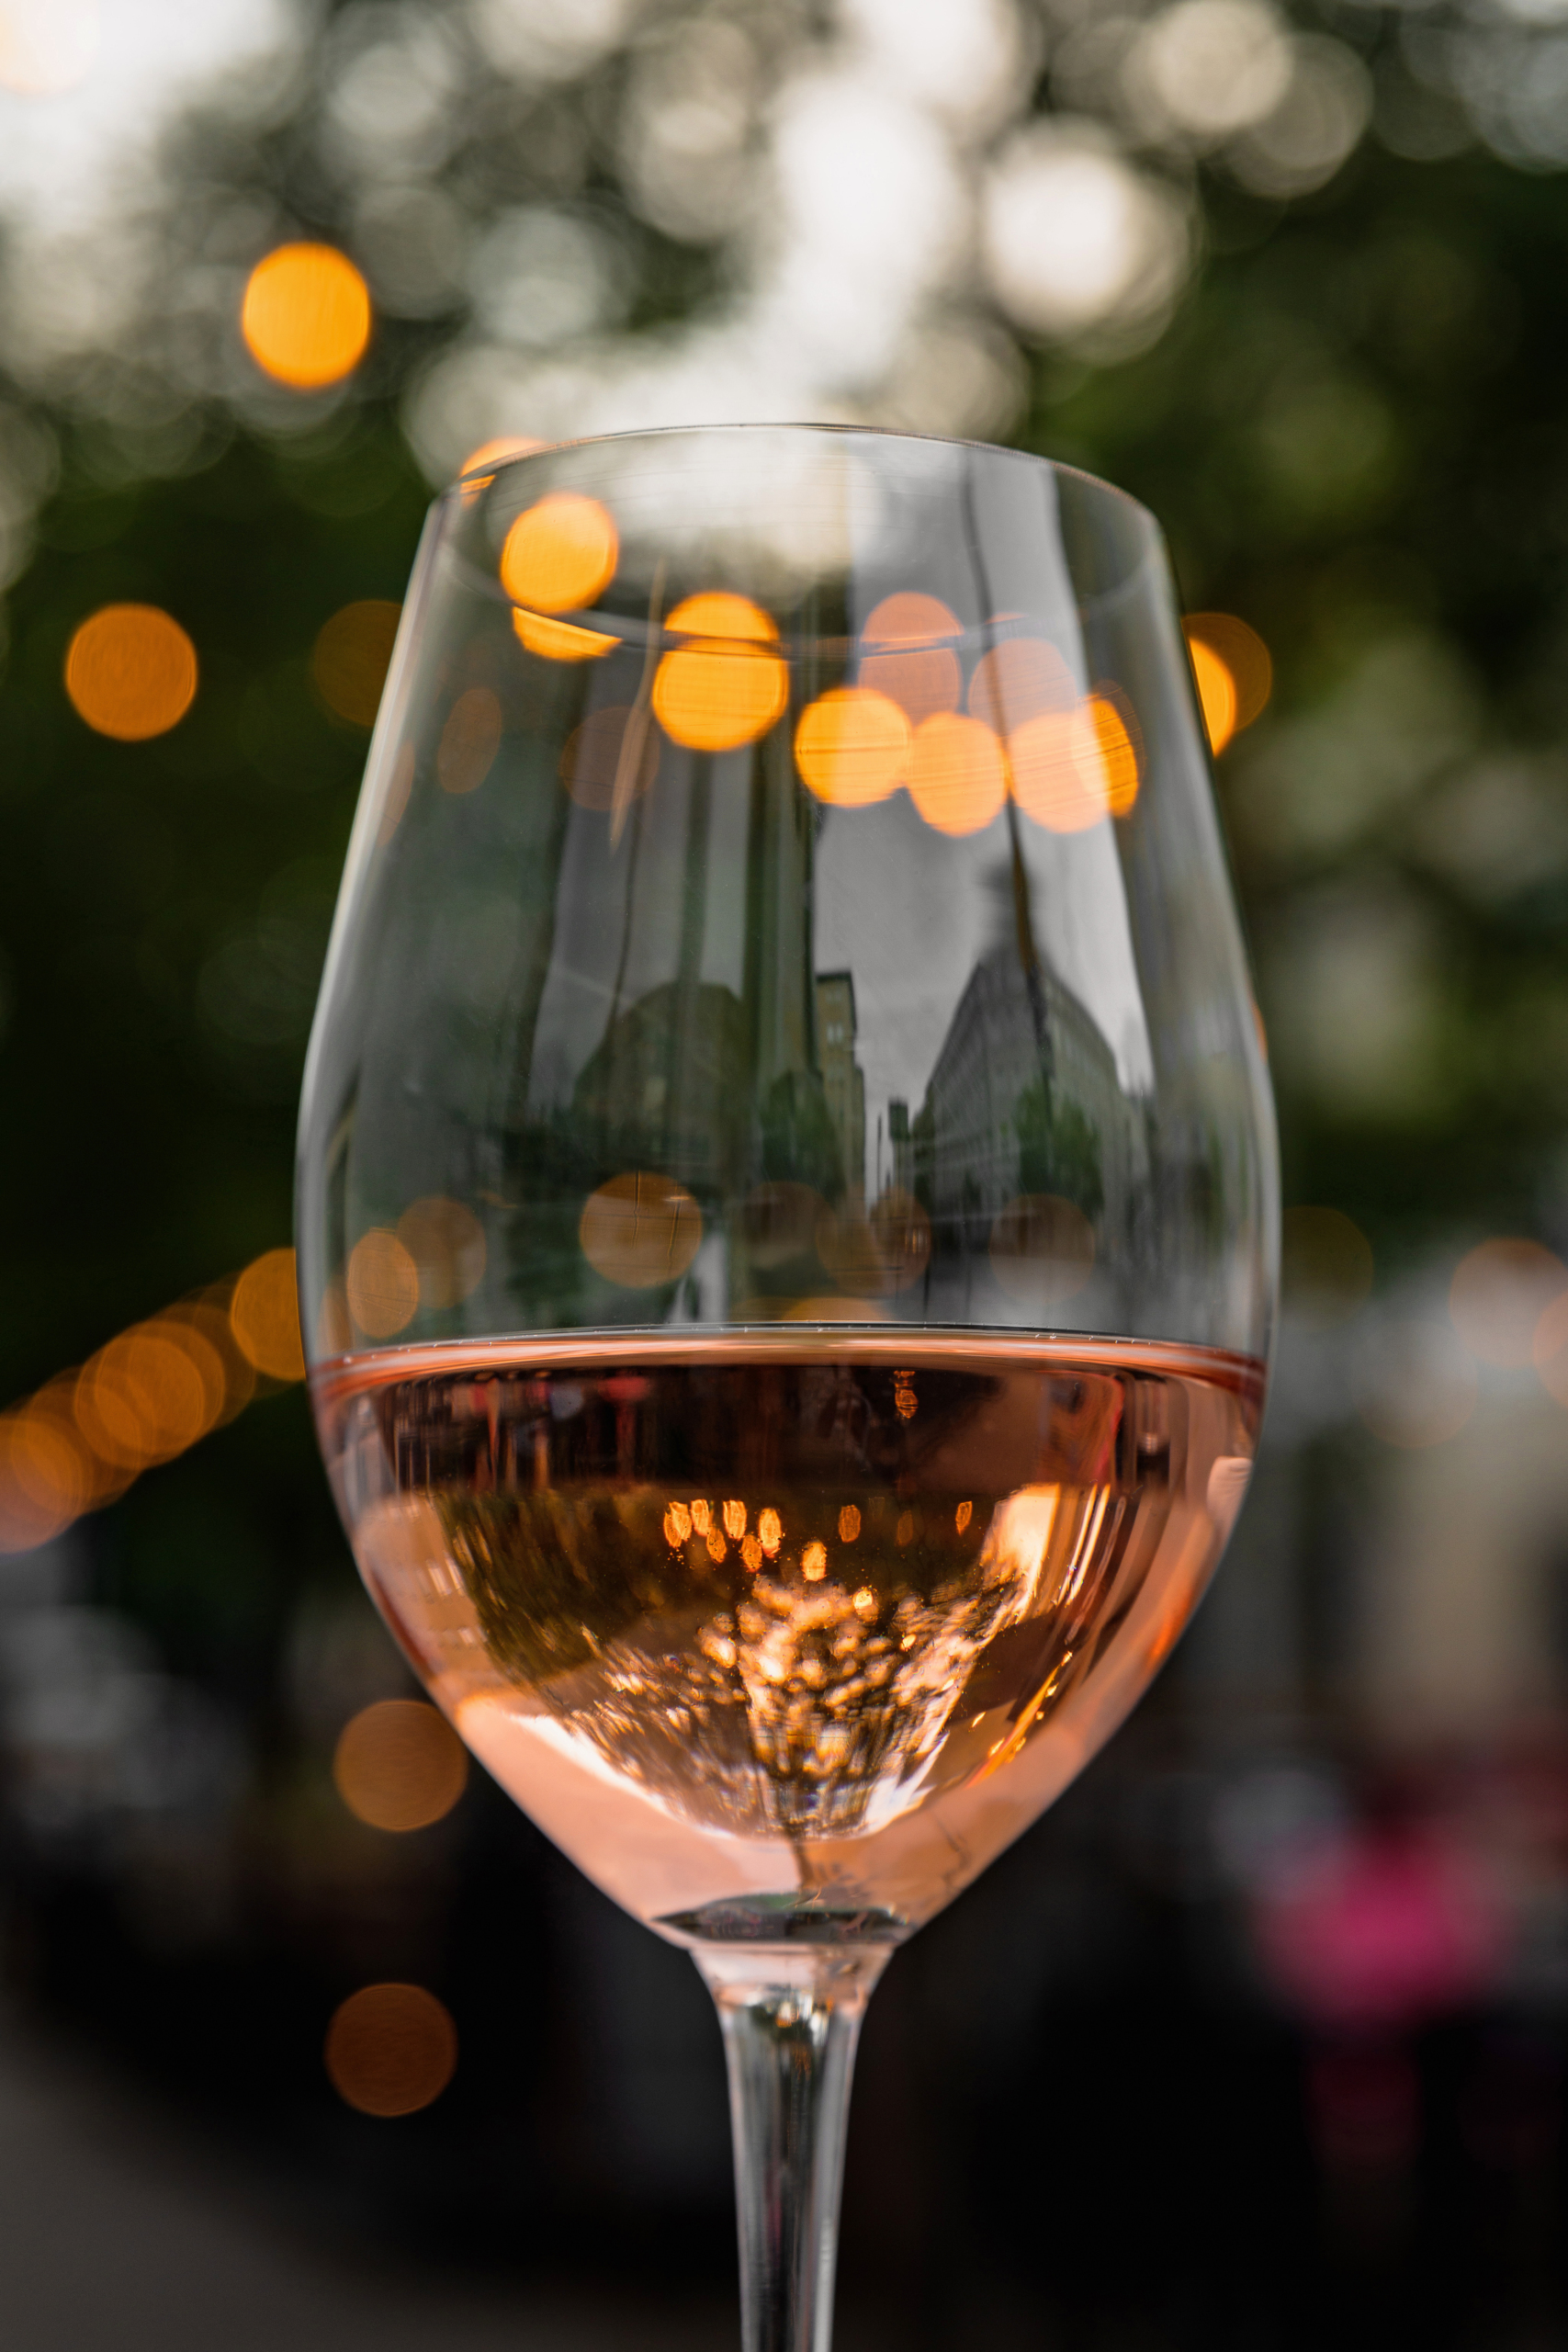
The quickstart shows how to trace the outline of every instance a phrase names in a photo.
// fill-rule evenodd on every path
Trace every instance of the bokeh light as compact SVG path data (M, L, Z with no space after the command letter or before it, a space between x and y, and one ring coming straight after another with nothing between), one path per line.
M241 310L242 333L254 359L267 375L297 390L321 390L343 380L355 368L368 343L373 314L365 278L346 255L328 244L302 242L284 244L265 256L251 272Z
M236 1283L229 1313L234 1340L246 1361L270 1379L290 1382L304 1378L305 1367L298 1301L296 1252L283 1247L265 1252L244 1270Z
M883 599L869 616L861 635L860 684L896 702L915 728L930 717L957 712L962 696L962 672L955 649L941 639L957 639L962 634L958 619L941 600L920 592L902 591Z
M1008 795L1008 766L1001 744L991 729L977 718L942 711L916 726L911 744L908 780L909 792L922 818L932 829L959 837L985 829L1000 813Z
M1081 764L1100 775L1111 816L1119 819L1127 815L1134 805L1142 780L1142 759L1138 734L1129 708L1116 690L1101 686L1086 700L1076 720L1075 754Z
M1227 672L1235 696L1235 730L1239 731L1253 724L1267 706L1272 690L1272 662L1267 645L1255 628L1236 616L1220 612L1194 612L1184 616L1183 628L1197 667L1197 650L1201 645Z
M467 689L453 704L443 727L436 752L436 775L443 791L458 797L473 791L486 779L500 746L504 719L498 696L488 687L477 686Z
M82 1439L68 1418L41 1397L0 1417L0 1554L25 1552L51 1540L98 1498L96 1466Z
M788 670L775 650L778 631L771 617L750 599L727 593L708 593L686 598L667 616L666 629L698 640L665 653L660 663L651 693L654 711L668 736L689 749L716 752L739 748L762 737L783 714L788 700Z
M1021 808L1045 829L1063 833L1081 831L1107 816L1125 816L1136 799L1140 780L1140 759L1126 720L1106 693L1097 693L1066 715L1049 711L1012 730L1008 745L1013 791Z
M1479 1390L1474 1361L1450 1326L1431 1318L1408 1318L1377 1324L1366 1334L1355 1358L1352 1385L1357 1410L1367 1428L1386 1442L1406 1450L1420 1450L1450 1441L1464 1428L1474 1410Z
M1284 1312L1308 1328L1327 1329L1347 1321L1359 1311L1371 1295L1374 1274L1373 1250L1365 1235L1348 1216L1330 1206L1299 1205L1284 1210L1281 1224L1281 1291Z
M182 1340L187 1331L206 1345L196 1351L196 1360L209 1382L213 1377L213 1358L221 1385L213 1427L233 1419L256 1395L258 1368L239 1343L232 1321L232 1301L237 1283L225 1283L205 1295L184 1300L166 1309L156 1318L158 1326ZM298 1346L297 1302L294 1313L295 1350L288 1361L294 1369L272 1377L297 1379L304 1375L303 1357ZM289 1259L288 1283L292 1295L292 1251L279 1253ZM280 1349L277 1361L286 1361Z
M471 1296L482 1281L487 1260L485 1230L473 1211L460 1202L443 1196L428 1196L414 1202L397 1222L396 1238L415 1265L420 1304L429 1311L442 1312Z
M1051 831L1067 833L1084 831L1108 815L1109 806L1103 775L1096 762L1084 758L1080 714L1075 711L1065 715L1049 711L1012 730L1008 744L1012 789L1020 808L1035 821Z
M392 1339L411 1322L420 1305L419 1271L413 1256L390 1228L377 1227L367 1232L355 1244L350 1255L345 1274L345 1301L354 1324L370 1339Z
M185 1451L217 1422L226 1392L221 1363L209 1343L193 1330L149 1323L118 1336L91 1359L78 1378L75 1395L76 1421L88 1445L104 1462L133 1472Z
M457 469L457 474L467 491L472 492L486 487L495 478L492 469L521 457L534 454L549 445L536 438L519 435L500 435L486 440L469 452Z
M513 613L513 630L527 650L550 661L578 662L603 658L615 650L619 640L615 637L517 609Z
M369 1826L402 1834L432 1824L447 1815L462 1795L468 1780L467 1756L461 1742L436 1708L421 1701L387 1700L366 1706L346 1724L336 1744L333 1767L335 1784L348 1810Z
M354 602L335 613L319 631L311 654L311 677L323 700L336 715L363 729L373 727L379 706L400 616L401 605L389 600L367 599Z
M897 703L871 687L832 688L808 705L798 721L795 741L795 759L804 781L818 798L835 807L864 807L886 798L906 777L912 739L908 718Z
M1094 121L1037 117L1010 138L986 175L981 242L987 276L1002 306L1016 322L1034 334L1063 339L1113 322L1126 330L1156 326L1186 275L1190 250L1181 200L1168 177L1137 170Z
M372 2117L392 2118L418 2111L437 2098L451 2079L458 2059L456 2026L444 2004L425 1988L410 1984L385 1983L367 1986L345 2000L333 2014L325 2040L324 2064L333 2086L347 2104Z
M1205 730L1212 754L1218 757L1235 733L1238 704L1235 684L1228 666L1203 639L1190 636L1188 642Z
M592 711L566 741L558 764L559 778L574 801L585 808L603 813L612 811L619 800L623 806L649 790L658 775L660 740L658 730L629 706L613 704Z
M977 662L967 691L968 712L1005 738L1024 724L1044 715L1069 713L1077 702L1077 686L1058 648L1045 640L1020 637L1005 639Z
M52 97L76 88L87 76L96 61L102 35L97 0L0 0L0 88L22 96Z
M628 1172L616 1177L590 1195L580 1222L580 1242L585 1257L603 1279L623 1288L649 1288L676 1280L687 1272L700 1246L703 1231L702 1213L693 1196L672 1179L660 1172Z
M516 517L507 531L500 560L501 582L513 602L536 613L553 615L591 607L615 575L618 556L618 537L614 520L600 502L579 492L550 492Z
M118 1497L145 1468L166 1461L244 1408L255 1392L259 1353L271 1378L302 1377L291 1250L267 1253L238 1281L187 1297L108 1342L82 1370L62 1374L0 1418L0 1553L31 1549L58 1533L76 1517ZM232 1310L236 1297L248 1346L242 1346Z
M1213 141L1264 119L1281 103L1292 81L1292 59L1288 30L1276 10L1263 0L1178 0L1153 18L1135 44L1131 68L1134 83L1167 125L1185 132L1200 145Z
M1074 1203L1052 1194L1021 1195L1008 1204L993 1221L988 1244L990 1265L999 1285L1008 1295L1032 1309L1061 1303L1081 1293L1092 1275L1095 1259L1094 1231L1090 1221Z
M1453 1275L1450 1295L1450 1314L1460 1339L1478 1361L1498 1367L1519 1368L1534 1362L1537 1333L1546 1310L1568 1290L1568 1268L1552 1251L1527 1238L1499 1238L1484 1242L1463 1256Z
M67 693L79 716L96 732L125 741L147 741L172 729L189 707L197 691L198 673L196 652L188 634L170 615L155 606L127 602L101 607L77 628L69 644L64 673Z

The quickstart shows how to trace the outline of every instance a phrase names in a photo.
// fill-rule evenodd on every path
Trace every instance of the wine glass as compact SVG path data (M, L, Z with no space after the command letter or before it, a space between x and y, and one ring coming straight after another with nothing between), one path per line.
M415 566L353 833L305 1077L298 1182L302 1307L320 1439L361 1572L392 1634L475 1755L590 1878L696 1962L716 1998L729 2061L747 2352L827 2352L845 2114L859 2018L888 1955L1032 1822L1111 1735L1172 1647L1227 1538L1255 1453L1276 1287L1277 1174L1269 1089L1168 567L1153 518L1115 489L1034 456L854 429L751 427L635 434L553 447L467 477L435 503Z

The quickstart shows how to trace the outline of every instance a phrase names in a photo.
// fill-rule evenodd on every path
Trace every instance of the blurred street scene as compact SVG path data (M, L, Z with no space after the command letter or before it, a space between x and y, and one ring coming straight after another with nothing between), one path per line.
M0 1065L7 1113L0 1187L0 2279L17 2352L129 2347L728 2344L734 2330L728 2136L717 2031L695 1972L589 1889L445 1737L359 1589L315 1453L288 1314L294 1106L337 881L399 605L430 496L488 448L649 424L816 417L1009 441L1100 472L1149 503L1170 537L1255 958L1285 1148L1286 1304L1263 1458L1218 1586L1150 1701L1062 1805L893 1963L866 2027L845 2199L841 2343L970 2347L1568 2346L1568 12L1559 0L453 0L0 1Z

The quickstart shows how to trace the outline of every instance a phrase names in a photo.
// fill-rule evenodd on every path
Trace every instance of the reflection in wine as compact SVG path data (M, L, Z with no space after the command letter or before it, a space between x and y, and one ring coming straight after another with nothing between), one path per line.
M1228 1532L1254 1449L1261 1373L1250 1361L1199 1348L880 1330L820 1339L575 1336L568 1345L484 1343L391 1351L317 1374L316 1408L339 1498L370 1589L429 1688L494 1775L601 1884L639 1916L676 1937L789 1937L830 1921L893 1940L930 1916L1031 1821L1119 1721L1169 1649Z

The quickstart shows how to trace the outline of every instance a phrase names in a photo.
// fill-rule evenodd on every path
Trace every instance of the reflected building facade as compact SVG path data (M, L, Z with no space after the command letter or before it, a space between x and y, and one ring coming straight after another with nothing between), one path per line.
M1032 1001L1014 944L1004 941L981 956L966 983L929 1080L924 1102L913 1126L912 1162L928 1211L939 1221L989 1220L1021 1193L1059 1193L1074 1200L1101 1230L1127 1232L1134 1191L1146 1173L1147 1155L1138 1105L1124 1093L1113 1052L1088 1009L1043 956L1037 967L1038 1001Z
M852 975L848 970L818 974L816 979L816 1007L819 1064L829 1113L840 1146L846 1193L863 1201L865 1193L866 1128L864 1076L855 1060L856 1014Z

